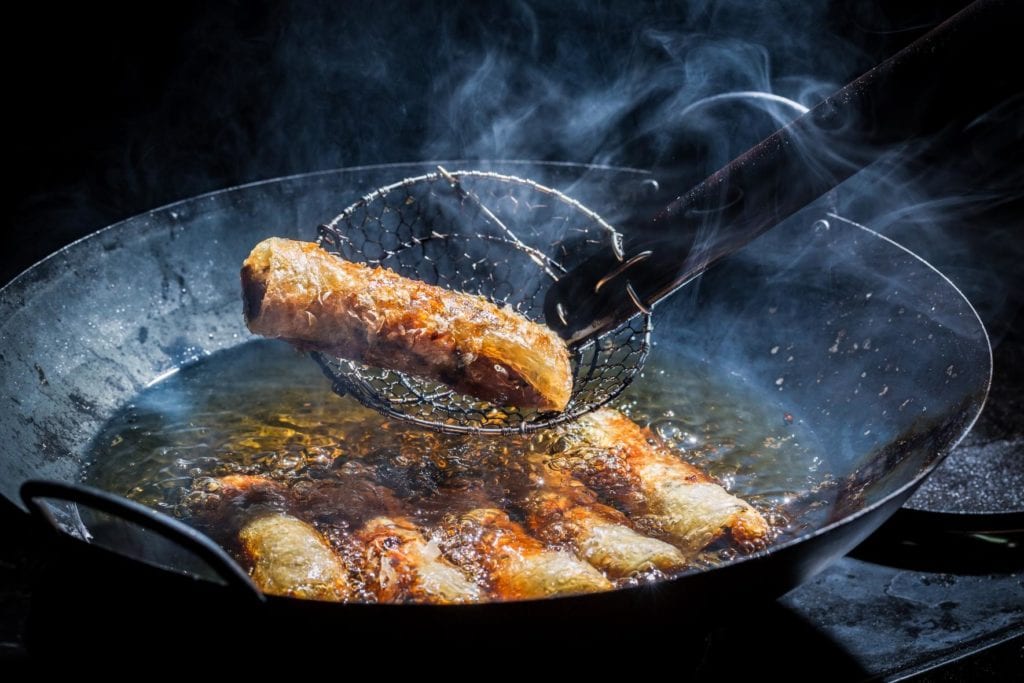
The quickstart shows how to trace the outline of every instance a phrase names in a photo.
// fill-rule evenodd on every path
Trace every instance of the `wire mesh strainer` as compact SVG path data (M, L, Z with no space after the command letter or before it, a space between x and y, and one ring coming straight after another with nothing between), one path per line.
M481 295L496 305L507 305L532 321L544 323L544 296L550 286L566 273L603 251L622 259L621 237L605 220L578 202L559 191L527 179L483 171L449 172L439 166L437 172L403 180L368 194L319 229L319 246L347 260L387 268L401 275L452 290ZM497 405L455 392L434 381L315 352L311 354L328 376L336 393L352 397L384 414L443 432L508 434L527 432L569 421L610 401L625 389L642 366L648 352L651 323L649 314L642 311L594 340L569 348L575 377L571 398L564 412L541 412Z

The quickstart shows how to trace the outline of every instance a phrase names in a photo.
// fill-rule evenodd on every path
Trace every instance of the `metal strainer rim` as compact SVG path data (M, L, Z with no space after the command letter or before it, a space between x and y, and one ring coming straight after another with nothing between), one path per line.
M375 389L363 373L382 372L380 368L314 351L310 354L331 382L333 391L341 396L349 395L383 415L443 433L465 434L518 435L536 431L569 422L610 402L624 391L643 367L650 349L651 318L649 310L638 310L637 314L616 328L597 338L569 348L573 373L573 398L567 410L548 413L536 412L512 425L471 423L450 418L443 421L424 418L391 406L415 403L409 398L384 397L385 393ZM555 198L569 208L582 214L606 235L614 255L619 262L625 261L621 234L597 213L569 195L527 178L488 171L469 170L449 171L438 165L438 171L406 178L378 188L364 195L332 219L319 227L318 246L341 258L327 243L343 237L339 227L359 210L402 189L428 182L448 181L456 192L466 192L458 187L459 181L467 177L520 185ZM573 405L580 392L579 370L589 364L591 374L598 365L598 346L627 330L631 330L628 340L639 339L639 351L624 378L599 398ZM521 242L511 230L495 219L509 237L508 245L525 253L552 278L558 280L553 270L565 271L558 262L545 253ZM453 390L436 391L427 397L421 396L415 386L421 379L393 370L386 370L397 376L406 389L445 413L467 415L468 411L438 405L437 400L457 393ZM467 193L485 213L490 211L471 193ZM493 409L505 409L495 405ZM589 351L590 361L585 358Z

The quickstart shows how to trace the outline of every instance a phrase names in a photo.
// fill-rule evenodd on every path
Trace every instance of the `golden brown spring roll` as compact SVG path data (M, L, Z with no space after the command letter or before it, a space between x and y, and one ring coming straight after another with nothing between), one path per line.
M655 569L667 572L679 570L686 566L686 557L673 545L638 533L622 513L599 502L593 492L563 471L548 467L545 461L535 462L531 478L535 487L523 502L527 528L546 543L571 546L581 558L613 577L624 577Z
M478 508L452 518L446 525L445 551L452 560L468 572L478 575L488 583L495 597L504 600L527 599L608 590L614 587L599 571L567 551L548 549L500 510L492 508Z
M410 602L452 603L481 601L485 596L483 591L441 556L436 544L428 541L412 522L403 517L406 507L390 489L374 481L373 468L351 461L336 470L334 477L295 487L292 494L303 516L334 529L346 529L351 532L346 543L353 551L348 557L357 558L365 586L380 602Z
M270 500L283 499L286 495L287 488L284 484L260 475L231 474L220 477L214 480L214 490L221 496L227 498L244 498L250 503L260 500Z
M635 523L668 540L688 554L695 554L728 532L736 542L756 544L766 537L770 528L759 512L746 502L732 495L701 471L677 458L658 445L654 435L614 409L601 409L582 417L574 423L559 429L564 450L554 455L553 463L565 468L590 487L613 499Z
M382 602L424 602L442 604L481 602L486 596L483 591L457 568L441 556L440 549L435 542L427 540L410 521L400 518L379 517L372 520L358 532L357 539L365 548L362 570L367 587Z
M217 478L203 477L193 480L192 489L182 502L184 509L198 528L226 546L235 545L238 529L256 513L288 513L291 507L291 499L288 487L281 483L262 476L254 475L233 474Z
M245 318L252 333L283 339L303 348L440 381L458 391L499 404L546 410L563 410L569 401L573 379L567 346L555 332L512 311L509 307L500 308L478 296L452 291L400 276L392 271L344 261L311 243L271 237L254 247L241 271Z
M298 482L290 490L295 503L295 509L301 512L301 516L322 528L329 527L355 532L370 520L379 516L397 516L404 513L405 506L390 489L376 482L373 468L358 462L349 461L335 470L329 478Z
M238 534L241 545L252 564L252 578L259 588L269 594L327 601L343 601L350 595L351 589L346 568L339 556L317 530L310 525L290 515L272 513L259 516L249 521Z

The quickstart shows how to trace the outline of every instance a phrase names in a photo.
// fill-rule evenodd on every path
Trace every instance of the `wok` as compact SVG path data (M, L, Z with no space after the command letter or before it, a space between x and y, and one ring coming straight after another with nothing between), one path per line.
M303 626L303 633L381 633L414 626L471 632L483 624L539 624L691 623L786 592L853 548L895 511L970 428L982 408L990 381L991 354L984 326L957 288L929 264L885 237L813 203L655 308L654 363L708 363L732 374L771 405L804 421L814 434L837 485L818 494L823 506L807 528L791 540L716 568L667 581L602 593L533 601L458 606L331 604L261 596L234 562L201 535L159 513L104 492L90 492L79 487L88 446L106 419L157 377L211 353L250 341L242 319L237 269L252 245L271 234L312 240L316 225L369 189L435 168L431 163L353 168L270 180L192 198L118 223L68 246L24 272L0 292L0 377L5 405L0 417L5 443L0 463L0 493L59 529L34 611L36 627L53 635L52 609L103 610L192 629L218 630L227 618ZM651 177L641 170L565 164L473 163L472 167L533 177L584 202L614 224L621 217L626 197ZM450 169L470 164L445 162Z

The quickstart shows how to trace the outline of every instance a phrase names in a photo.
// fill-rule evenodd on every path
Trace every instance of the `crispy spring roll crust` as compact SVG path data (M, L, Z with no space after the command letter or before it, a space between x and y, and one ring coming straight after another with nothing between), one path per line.
M567 551L549 550L500 510L492 508L479 508L460 515L446 526L446 551L455 562L468 570L482 575L498 599L508 600L540 598L559 595L609 590L614 586L600 572Z
M357 538L365 548L362 570L367 586L381 602L427 602L435 604L470 603L483 601L486 597L483 591L443 557L437 544L426 539L410 521L400 518L377 517L371 521L357 533Z
M252 579L267 594L336 602L344 600L352 593L346 569L340 558L315 528L297 518L282 514L268 514L249 521L238 534L241 545L252 563Z
M206 481L206 491L212 495L215 505L224 506L233 505L241 509L248 506L260 504L276 506L283 509L288 503L288 494L287 487L282 483L257 475L232 474Z
M667 539L686 553L697 553L727 532L736 542L757 544L767 536L770 527L759 512L743 500L731 495L702 472L659 447L654 435L614 409L602 409L584 416L560 430L565 450L555 455L555 461L591 487L609 496L624 509L633 521Z
M530 321L507 308L500 308L478 296L455 292L399 276L388 270L344 261L311 243L271 237L257 245L246 259L241 272L245 317L250 330L259 335L285 339L300 347L437 380L461 392L499 404L546 410L563 410L569 401L573 380L568 351L560 337L549 328Z
M548 467L543 463L537 463L534 478L538 488L529 494L523 504L528 529L539 538L550 544L564 544L572 546L581 558L613 577L624 577L654 569L670 572L684 568L687 564L685 556L675 547L663 541L636 532L622 513L599 502L594 493L562 471Z
M239 529L256 514L287 513L293 504L287 485L259 475L231 474L219 478L203 477L193 481L193 489L181 503L198 528L225 545L233 545Z

